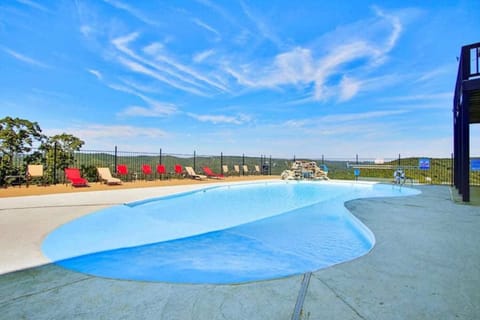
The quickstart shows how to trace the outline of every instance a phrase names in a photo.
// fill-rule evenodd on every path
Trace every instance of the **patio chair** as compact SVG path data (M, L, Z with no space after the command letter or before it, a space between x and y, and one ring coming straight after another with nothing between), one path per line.
M72 187L84 187L88 186L88 181L84 178L81 177L80 169L76 168L65 168L64 173L65 171L65 177L70 183Z
M121 177L123 176L126 182L127 180L128 182L128 175L129 177L128 169L127 165L123 164L119 164L118 166L117 164L117 174Z
M205 166L204 168L203 166L203 171L208 178L220 179L224 179L224 175L222 174L217 174L212 171L210 167Z
M28 165L25 179L26 183L26 187L29 187L29 183L30 184L32 179L35 179L39 181L39 185L41 185L46 186L47 184L45 180L44 174L44 170L43 165Z
M161 180L164 178L162 177L167 177L167 179L169 178L168 174L166 170L166 168L164 164L158 164L157 167L157 172L159 175Z
M122 182L120 179L112 177L110 170L108 167L97 167L97 170L100 180L109 185L121 184Z
M222 165L222 172L226 177L229 173L229 169L227 165Z
M239 165L234 165L234 170L235 174L240 175L240 169Z
M259 175L261 174L260 167L259 165L255 165L254 168L253 174Z
M147 177L151 177L152 175L152 170L151 166L147 164L143 164L142 167L142 172L144 176L145 180L147 180Z
M185 167L187 174L190 178L195 179L202 180L207 178L208 177L204 175L196 174L193 168L191 167Z
M181 165L179 164L175 164L174 169L174 174L178 177L183 177L184 175L183 169Z
M249 170L247 165L242 165L242 171L243 175L249 175Z

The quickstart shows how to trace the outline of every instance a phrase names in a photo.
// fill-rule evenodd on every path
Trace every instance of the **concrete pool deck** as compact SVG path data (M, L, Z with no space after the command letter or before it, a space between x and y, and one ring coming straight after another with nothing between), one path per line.
M66 270L50 263L41 253L40 246L44 237L58 226L79 216L116 204L198 188L203 185L191 185L154 188L132 189L7 198L0 198L0 319L291 319L301 290L305 288L303 304L298 319L480 319L480 249L480 207L458 204L452 201L449 186L414 186L422 191L421 195L407 197L366 199L349 201L345 206L375 233L376 244L371 252L360 258L312 273L307 286L303 274L275 280L235 285L193 285L129 281L100 278Z

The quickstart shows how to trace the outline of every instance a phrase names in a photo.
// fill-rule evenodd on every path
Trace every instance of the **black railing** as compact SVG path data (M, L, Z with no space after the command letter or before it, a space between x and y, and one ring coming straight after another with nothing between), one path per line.
M80 168L83 176L90 182L98 181L96 167L108 167L114 175L119 164L123 164L127 166L129 173L129 178L123 175L121 179L159 179L160 175L156 171L157 164L163 164L169 173L173 173L175 165L179 163L182 167L191 166L198 173L203 173L202 167L209 166L215 173L222 173L225 165L228 169L228 175L245 175L256 174L280 176L283 171L290 168L293 161L298 160L316 161L318 165L325 165L328 169L328 176L333 179L393 181L394 171L402 168L407 178L406 182L449 185L453 184L453 158L446 158L398 157L379 160L368 158L362 158L357 155L350 157L326 157L322 155L317 158L301 158L294 156L290 159L263 155L258 156L238 155L205 155L199 154L195 151L189 154L164 153L160 148L158 152L142 152L122 151L115 148L109 151L91 150L75 151L69 164L59 159L47 159L43 157L42 163L45 169L45 175L49 183L64 183L63 169L68 166ZM24 175L26 170L28 158L26 154L15 155L13 166L18 175ZM480 185L480 172L475 168L469 172L470 185ZM144 176L142 170L143 165L149 165L152 169L152 175ZM424 167L420 163L427 158L428 166ZM471 160L480 161L478 157ZM243 170L245 164L248 171ZM2 183L5 184L5 180L1 178ZM239 171L235 171L236 166ZM255 168L260 170L255 172Z

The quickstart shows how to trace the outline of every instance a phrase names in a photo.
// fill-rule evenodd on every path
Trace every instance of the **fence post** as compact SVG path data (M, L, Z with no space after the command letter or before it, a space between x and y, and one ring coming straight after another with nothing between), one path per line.
M269 174L271 177L272 164L273 166L272 161L272 157L270 154L269 161Z
M221 152L220 159L220 171L219 171L222 175L223 173L223 152Z
M196 152L194 149L193 158L193 168L195 172L196 170Z
M358 154L356 154L356 163L358 166L359 161L358 163Z
M159 156L159 164L162 164L162 150L160 147Z
M265 160L264 159L264 155L262 154L260 158L260 175L264 175L264 164Z
M245 163L245 156L246 155L242 154L242 171L241 169L243 177L245 175L244 168L243 170Z
M322 165L324 165L324 155L322 153Z
M57 181L57 142L55 142L54 145L54 151L53 168L53 184L56 185Z
M115 144L114 153L114 172L117 173L117 147Z
M398 165L400 168L401 164L401 156L399 153L398 158Z

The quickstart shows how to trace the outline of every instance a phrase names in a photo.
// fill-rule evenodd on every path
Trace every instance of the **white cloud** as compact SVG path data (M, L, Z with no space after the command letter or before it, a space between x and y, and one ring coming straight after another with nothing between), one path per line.
M89 25L83 25L81 26L80 27L80 32L83 36L87 38L92 34L93 34L95 30Z
M224 123L233 124L239 125L244 123L250 121L251 118L247 115L243 114L240 114L236 116L214 115L202 115L191 113L187 113L187 115L199 121L204 122L210 122L214 124Z
M196 63L200 63L204 61L206 59L214 54L216 52L212 49L208 50L206 50L198 53L193 56L193 61Z
M143 48L143 51L147 54L152 55L156 55L160 53L164 47L165 46L161 43L158 42L154 42Z
M379 8L374 6L374 10L377 15L382 18L386 20L391 25L392 29L392 31L385 44L383 51L386 52L390 51L396 44L401 33L403 28L401 22L399 18L393 15L387 14Z
M409 112L408 110L381 110L379 111L371 111L367 112L355 113L337 114L325 116L318 118L318 120L324 122L337 123L352 122L356 122L360 120L370 120L376 118L383 118L403 114Z
M418 77L414 82L417 83L426 82L439 77L443 75L443 74L447 74L451 72L451 71L456 69L454 68L453 68L449 65L450 66L442 66L426 72Z
M150 98L149 100L150 108L143 107L139 106L131 106L116 115L122 116L145 117L163 117L174 113L178 110L175 105L167 103L156 102Z
M44 68L50 68L50 66L44 63L32 58L7 48L2 48L5 52L14 58L20 61L28 64L34 66Z
M426 101L430 101L447 100L449 103L453 97L453 93L451 92L438 92L440 93L422 94L416 94L400 96L394 96L380 99L380 101L389 102L405 102Z
M209 92L221 90L222 91L229 91L224 85L213 80L183 64L179 63L166 55L156 52L153 57L153 61L143 57L133 51L128 45L139 37L139 33L132 33L122 37L115 38L112 42L119 51L135 61L129 60L120 56L118 59L121 63L130 68L131 70L145 74L174 87L198 95L207 96ZM158 46L146 50L153 53Z
M249 7L248 7L244 1L240 1L241 6L244 14L253 22L259 32L261 36L270 41L280 48L284 46L282 41L280 37L276 34L270 24L267 23L260 15L255 12Z
M340 85L340 94L339 101L345 101L349 100L355 96L358 92L360 88L361 84L360 82L346 76L344 76L341 81L339 87Z
M176 113L178 109L175 104L164 102L160 102L141 93L131 88L125 86L113 84L108 84L109 87L115 90L131 94L137 96L147 104L149 108L137 106L132 106L116 114L119 116L132 116L155 117L162 117L170 115Z
M237 80L239 84L252 88L277 87L288 85L302 85L313 84L312 99L322 101L338 95L338 101L345 101L351 99L362 89L362 85L370 83L369 79L364 79L365 75L369 69L376 67L386 61L386 56L396 44L402 29L401 21L398 17L384 13L380 9L374 8L378 22L375 28L382 31L390 31L382 38L367 36L363 39L359 36L353 39L345 38L343 42L336 38L329 51L322 56L317 56L313 48L299 46L276 55L271 62L261 61L250 63L225 64L224 70ZM360 64L356 69L361 70L359 76L355 77L355 69L348 71L354 74L345 78L344 69L351 63ZM337 76L344 80L335 84ZM364 22L364 27L369 26ZM374 88L370 84L369 88Z
M167 84L178 89L198 95L205 96L203 92L195 88L189 87L174 80L166 77L160 72L151 69L141 64L131 60L119 56L118 61L127 68L131 71L149 76L150 77Z
M158 26L159 24L155 21L146 16L146 15L135 8L130 6L127 4L119 1L111 0L102 0L105 2L118 9L123 10L127 12L131 15L143 22L149 25L154 26Z
M103 77L102 76L101 72L97 70L93 69L87 69L88 72L95 76L98 80L102 80Z
M82 124L74 124L69 127L69 132L87 142L94 143L100 140L107 140L112 141L111 145L118 143L121 139L128 138L135 138L150 137L148 138L162 137L168 135L165 131L155 128L142 127L127 125L110 125L90 123ZM57 134L65 131L65 129L58 129L52 128L43 131L48 134Z
M199 26L207 30L212 33L216 36L215 41L219 41L221 40L221 36L219 32L214 28L197 18L193 19L193 22Z
M33 1L27 0L15 0L20 3L28 6L37 10L39 10L47 13L51 13L51 11L45 7Z

